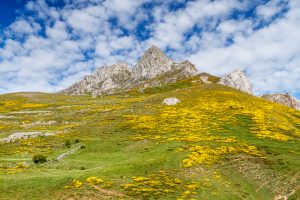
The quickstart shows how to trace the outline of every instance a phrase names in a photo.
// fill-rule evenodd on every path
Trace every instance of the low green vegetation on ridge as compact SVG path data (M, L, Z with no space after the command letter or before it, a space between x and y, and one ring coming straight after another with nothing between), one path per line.
M300 195L300 112L287 107L258 98L218 84L200 84L191 78L179 82L146 89L142 92L134 91L127 93L95 98L88 96L70 96L58 94L26 93L0 95L0 139L18 132L34 132L53 133L53 135L33 138L20 139L10 143L0 143L0 199L207 199L298 199ZM176 97L182 101L174 106L162 105L163 98ZM48 162L37 164L32 163L32 157L39 154L46 156ZM77 150L58 161L56 160L58 156L73 149Z

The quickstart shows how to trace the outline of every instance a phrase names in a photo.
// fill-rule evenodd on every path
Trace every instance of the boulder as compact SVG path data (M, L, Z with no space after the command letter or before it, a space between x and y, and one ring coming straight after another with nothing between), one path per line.
M174 97L170 98L167 98L163 100L162 104L167 105L175 105L181 102L178 98Z

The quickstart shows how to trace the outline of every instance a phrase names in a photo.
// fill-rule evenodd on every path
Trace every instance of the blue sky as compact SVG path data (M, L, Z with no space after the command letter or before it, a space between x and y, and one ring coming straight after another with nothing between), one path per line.
M230 72L237 68L244 70L249 77L257 94L280 92L288 92L300 97L300 23L300 2L292 0L201 0L197 1L173 0L112 0L108 1L94 0L2 0L0 4L0 93L24 91L33 91L56 92L80 80L83 76L92 72L95 68L124 61L133 66L144 51L152 45L158 46L176 61L189 60L197 66L200 72L206 72L220 76Z

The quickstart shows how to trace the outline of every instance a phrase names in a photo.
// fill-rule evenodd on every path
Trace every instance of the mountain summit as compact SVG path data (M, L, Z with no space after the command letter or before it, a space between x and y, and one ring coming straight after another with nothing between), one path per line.
M170 58L164 54L164 52L157 47L156 46L152 46L147 50L145 52L138 62L133 68L132 71L132 75L134 80L147 79L153 78L160 74L164 73L171 70L174 63L174 61Z
M112 94L117 92L127 90L136 87L140 87L142 88L154 86L164 83L174 82L180 79L186 78L198 74L197 67L188 61L184 61L180 63L175 62L156 46L152 46L144 53L135 66L131 69L127 63L120 63L109 66L104 66L96 69L96 71L91 75L85 76L84 79L64 90L60 93L75 95L80 95L88 93L94 96L108 94Z

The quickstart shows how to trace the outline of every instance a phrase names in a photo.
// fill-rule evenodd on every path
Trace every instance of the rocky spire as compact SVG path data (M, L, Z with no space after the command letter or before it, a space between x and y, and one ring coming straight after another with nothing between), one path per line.
M251 94L253 94L251 84L246 75L240 70L236 70L229 74L228 74L221 78L219 82L217 83L224 85L235 88L244 92Z
M296 99L296 98L288 94L267 94L269 95L264 95L261 97L267 100L281 104L295 109L300 110L300 101Z
M135 80L144 79L148 79L153 78L158 75L171 70L174 63L174 61L164 54L158 47L154 46L152 46L145 52L138 62L133 68L132 73L134 81Z

